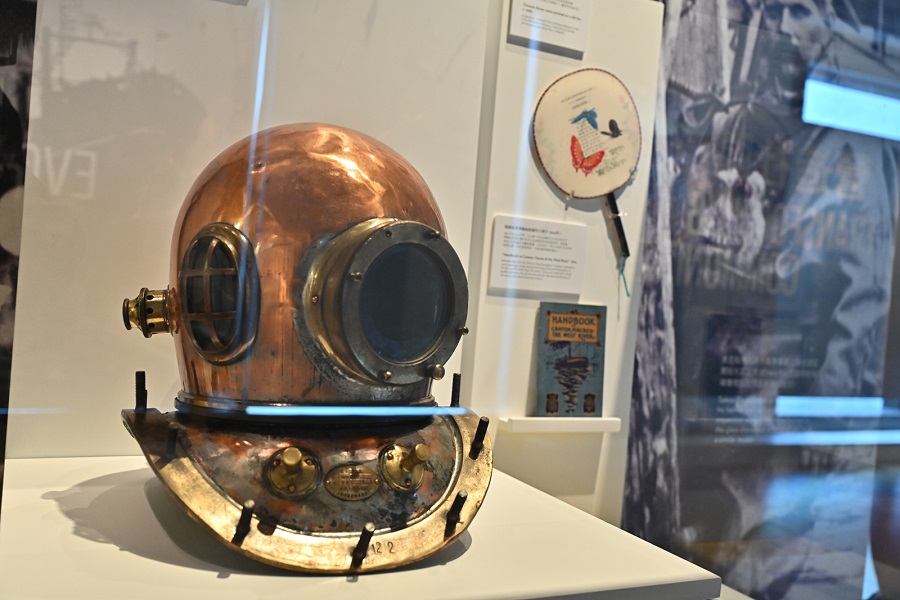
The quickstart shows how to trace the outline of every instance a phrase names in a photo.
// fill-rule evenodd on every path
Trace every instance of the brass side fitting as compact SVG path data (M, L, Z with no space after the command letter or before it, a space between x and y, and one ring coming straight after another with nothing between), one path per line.
M396 445L386 449L380 457L380 465L385 479L392 488L403 492L414 491L422 485L425 471L424 465L431 455L429 448L424 444L419 443L412 450Z
M297 448L292 446L275 453L265 466L264 476L271 490L281 496L291 498L298 498L306 495L312 491L318 483L321 470L319 463L312 455L305 455Z
M147 339L155 334L174 331L173 320L170 313L171 307L169 290L149 290L143 287L137 297L131 300L126 298L123 302L122 312L125 328L130 331L133 327L137 327Z

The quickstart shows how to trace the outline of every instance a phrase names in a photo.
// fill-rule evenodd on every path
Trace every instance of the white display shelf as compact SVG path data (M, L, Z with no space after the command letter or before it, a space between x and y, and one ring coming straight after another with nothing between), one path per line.
M498 424L500 430L512 433L615 433L621 431L621 419L612 417L501 417Z
M152 473L142 457L94 457L7 460L0 527L0 598L32 599L63 598L74 600L104 598L163 599L329 598L333 600L396 598L398 594L440 600L576 597L605 600L626 598L703 600L720 596L719 577L495 470L485 503L469 529L448 548L416 565L389 572L355 576L313 576L294 574L255 563L227 549L184 513Z

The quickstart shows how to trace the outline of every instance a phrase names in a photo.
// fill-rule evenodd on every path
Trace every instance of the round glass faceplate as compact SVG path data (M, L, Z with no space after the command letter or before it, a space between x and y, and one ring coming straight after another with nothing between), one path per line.
M444 267L434 254L420 245L400 244L387 249L373 260L361 283L359 306L360 325L366 341L375 352L388 361L398 363L414 362L429 353L446 329L452 312L453 292Z

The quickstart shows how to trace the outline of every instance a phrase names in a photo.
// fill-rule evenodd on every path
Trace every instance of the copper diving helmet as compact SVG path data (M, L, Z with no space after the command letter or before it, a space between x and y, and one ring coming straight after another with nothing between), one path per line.
M174 337L182 386L172 413L146 408L146 391L139 382L136 409L123 411L124 423L140 444L154 471L190 514L239 552L265 563L298 571L337 572L381 570L417 561L445 547L465 530L483 501L491 476L491 449L486 419L458 406L458 391L448 406L438 406L431 394L431 381L443 377L445 363L465 333L468 296L464 269L446 238L443 220L428 187L409 163L385 145L358 132L323 124L294 124L258 132L224 150L198 177L182 205L173 236L169 284L165 289L147 290L122 305L125 325L149 336L166 332Z

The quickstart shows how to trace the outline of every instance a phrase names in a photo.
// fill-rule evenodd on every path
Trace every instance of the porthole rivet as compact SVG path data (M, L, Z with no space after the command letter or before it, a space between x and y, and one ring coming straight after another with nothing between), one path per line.
M461 335L467 335L469 332L469 328L465 326L461 327L458 330Z
M314 304L318 302L319 300L319 296L314 294L310 298L310 302Z
M441 233L438 231L434 230L427 232L427 238L430 239L437 239L441 237Z
M380 375L381 379L387 381L391 379L393 375L391 371L385 370L380 373Z
M445 368L440 363L429 365L426 369L428 376L435 380L440 380L444 377L445 373Z
M384 231L385 236L390 239L392 236L392 231L389 229L388 229Z
M352 281L357 282L361 280L362 278L362 273L360 272L354 272L349 275L349 277Z

